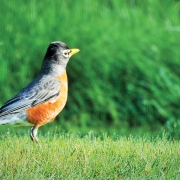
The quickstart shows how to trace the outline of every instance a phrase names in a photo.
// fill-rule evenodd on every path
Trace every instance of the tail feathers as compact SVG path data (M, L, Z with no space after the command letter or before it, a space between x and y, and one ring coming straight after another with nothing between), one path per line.
M27 114L26 112L22 112L20 113L12 114L4 116L3 115L0 119L0 125L4 125L9 124L9 125L20 124L29 124L27 121Z

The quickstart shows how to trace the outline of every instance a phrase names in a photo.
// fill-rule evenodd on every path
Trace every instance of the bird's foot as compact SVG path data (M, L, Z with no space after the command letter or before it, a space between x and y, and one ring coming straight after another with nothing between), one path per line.
M30 137L32 141L38 142L37 134L38 130L38 127L35 126L31 128L30 133Z

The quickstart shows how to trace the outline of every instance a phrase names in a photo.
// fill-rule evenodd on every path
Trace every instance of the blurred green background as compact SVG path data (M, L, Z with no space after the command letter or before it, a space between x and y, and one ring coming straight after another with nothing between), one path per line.
M92 130L98 133L103 131L112 134L116 134L125 135L130 133L135 134L149 134L153 135L161 133L165 131L169 136L179 138L180 134L180 52L180 2L177 0L166 0L162 1L154 0L108 0L104 1L84 0L43 0L45 1L31 0L27 1L23 0L1 0L0 13L0 105L2 105L16 94L37 75L41 65L43 57L50 42L59 40L65 42L70 48L79 48L81 51L76 55L72 57L68 65L67 69L69 80L69 95L67 104L62 112L51 125L63 131L78 132L84 134ZM44 130L50 127L46 125Z

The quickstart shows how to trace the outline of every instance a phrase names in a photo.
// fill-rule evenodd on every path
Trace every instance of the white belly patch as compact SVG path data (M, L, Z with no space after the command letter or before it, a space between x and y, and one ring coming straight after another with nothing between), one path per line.
M19 126L18 125L28 126L32 125L27 121L27 113L25 111L18 113L14 114L10 114L2 117L0 119L0 124L3 125L7 124L10 125L15 125Z

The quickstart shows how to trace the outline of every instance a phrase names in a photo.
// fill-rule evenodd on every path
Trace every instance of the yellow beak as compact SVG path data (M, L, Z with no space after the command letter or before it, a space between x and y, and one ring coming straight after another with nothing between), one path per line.
M70 49L70 57L75 54L79 52L81 50L77 49Z

